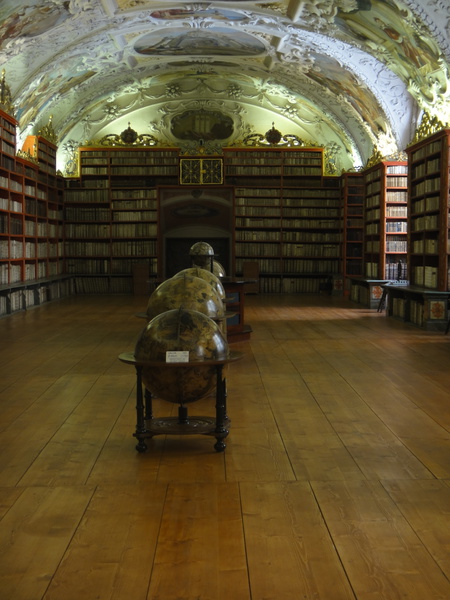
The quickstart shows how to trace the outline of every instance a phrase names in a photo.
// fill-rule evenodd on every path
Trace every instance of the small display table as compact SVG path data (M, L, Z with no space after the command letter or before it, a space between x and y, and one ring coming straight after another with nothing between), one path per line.
M226 380L223 373L224 366L242 358L243 354L239 352L230 352L228 359L184 362L138 361L132 353L121 353L118 358L123 362L134 366L137 378L136 389L136 413L137 417L136 428L134 435L138 441L135 449L141 453L147 450L146 440L158 435L168 434L177 435L188 435L201 434L216 437L216 442L214 447L217 452L222 452L226 447L224 440L228 435L230 422L227 414L226 399L227 401ZM215 367L216 379L215 407L216 413L215 417L205 416L188 416L187 406L179 404L178 417L153 418L152 396L149 390L144 388L142 380L142 371L145 366L171 368L205 366L205 364Z

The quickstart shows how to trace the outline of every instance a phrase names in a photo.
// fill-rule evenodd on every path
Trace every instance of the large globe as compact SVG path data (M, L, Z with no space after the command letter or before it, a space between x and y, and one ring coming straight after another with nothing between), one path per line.
M173 277L165 281L158 286L151 295L148 301L146 313L148 318L151 319L163 312L181 307L186 309L195 310L200 312L215 320L220 321L224 320L224 303L215 290L210 284L201 278L185 274L179 277Z
M173 276L176 277L183 276L185 275L197 277L203 279L209 283L217 293L222 300L225 300L226 296L225 290L223 285L219 278L213 273L209 270L202 268L198 266L194 266L180 271Z
M207 395L216 386L216 367L207 362L228 359L228 345L217 324L204 314L197 311L182 309L173 309L154 317L147 325L137 341L134 354L137 361L155 361L159 363L157 366L143 365L142 379L146 388L154 395L170 402L184 404L193 402ZM189 351L189 362L201 362L205 364L190 367L188 363L170 366L166 365L166 354L170 351Z
M215 276L219 278L225 277L226 276L226 272L222 264L215 260L213 262L212 271Z

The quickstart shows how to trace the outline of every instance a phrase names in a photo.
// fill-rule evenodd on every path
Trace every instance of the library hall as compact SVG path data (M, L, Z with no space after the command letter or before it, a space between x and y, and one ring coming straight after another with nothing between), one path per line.
M450 3L443 0L283 0L274 3L226 0L193 3L167 0L0 0L0 600L450 600Z

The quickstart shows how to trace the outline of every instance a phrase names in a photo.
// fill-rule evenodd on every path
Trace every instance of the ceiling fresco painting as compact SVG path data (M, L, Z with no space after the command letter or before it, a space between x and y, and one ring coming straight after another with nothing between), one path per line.
M222 56L249 56L261 54L266 50L264 44L247 34L240 32L231 33L226 28L212 27L205 30L186 31L177 29L160 34L159 32L146 35L135 44L134 49L138 54L151 55L184 56L188 55L195 56L217 55Z
M156 144L180 147L182 151L194 151L202 131L207 149L218 151L223 146L241 144L268 131L272 124L287 138L325 147L333 154L337 171L362 167L376 151L386 156L404 151L425 114L450 127L450 2L427 0L289 0L273 3L227 0L194 4L164 0L2 0L0 7L0 65L12 95L20 140L30 133L36 133L51 122L59 141L58 166L64 173L67 163L73 164L73 149L109 135L118 135L130 124L141 136L152 136ZM221 127L212 128L218 114Z

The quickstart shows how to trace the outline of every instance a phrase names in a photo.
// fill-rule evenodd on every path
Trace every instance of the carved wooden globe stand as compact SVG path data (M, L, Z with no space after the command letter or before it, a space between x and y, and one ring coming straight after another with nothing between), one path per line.
M182 309L174 309L160 314L149 322L137 341L134 354L122 354L118 357L121 361L135 366L137 376L136 397L137 425L134 435L138 441L136 448L139 452L144 452L147 448L146 440L160 434L175 434L179 435L200 434L216 437L214 448L218 453L226 448L224 440L228 435L229 420L226 409L226 390L224 368L227 364L242 357L239 353L229 353L228 345L216 323L205 315L197 311ZM202 398L209 394L215 387L215 417L203 416L189 417L186 405ZM166 401L179 404L178 417L153 418L152 399L153 395Z

